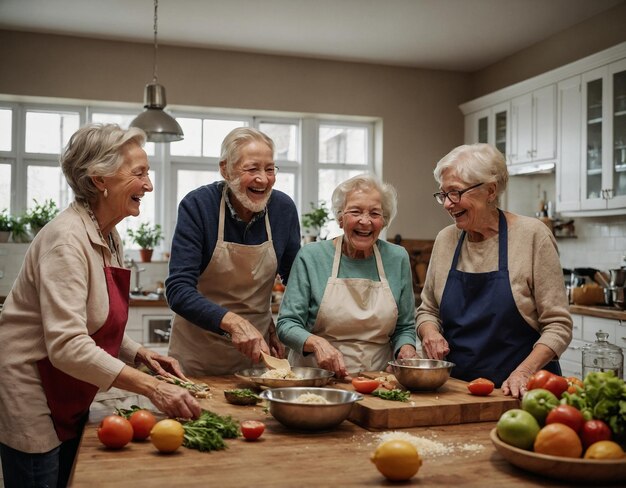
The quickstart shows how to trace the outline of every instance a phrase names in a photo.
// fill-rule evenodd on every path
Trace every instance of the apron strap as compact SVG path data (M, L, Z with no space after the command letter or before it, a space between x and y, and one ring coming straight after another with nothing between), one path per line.
M332 270L331 278L337 278L338 274L339 266L342 253L341 248L342 250L343 235L339 235L335 240L335 251ZM380 253L376 244L374 244L373 249L380 281L386 284L387 282L386 276L383 265L382 260Z
M504 271L508 271L508 234L506 218L502 210L498 209L499 215L499 233L498 237L499 255L499 270ZM466 231L462 231L461 235L457 243L451 265L450 269L455 270L457 269L461 248L466 235Z
M225 183L220 204L219 216L218 229L218 242L224 241L225 202L225 198L228 187L227 183ZM265 218L265 225L268 238L268 241L272 241L272 233L267 209L266 207Z

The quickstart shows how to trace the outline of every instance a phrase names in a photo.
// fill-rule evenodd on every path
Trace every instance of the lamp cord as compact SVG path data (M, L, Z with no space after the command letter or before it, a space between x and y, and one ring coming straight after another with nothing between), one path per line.
M157 40L158 22L158 17L157 13L158 7L158 0L154 0L154 27L153 25L154 33L154 52L153 75L153 83L157 84L157 58L158 44Z

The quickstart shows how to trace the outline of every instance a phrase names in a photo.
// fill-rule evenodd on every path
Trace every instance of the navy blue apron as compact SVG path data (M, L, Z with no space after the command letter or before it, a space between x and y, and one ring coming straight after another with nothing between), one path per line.
M509 280L507 238L507 223L503 212L499 209L499 265L497 271L481 273L468 273L457 270L459 255L467 232L463 231L457 244L440 305L440 312L445 338L449 344L450 352L446 359L456 364L451 373L453 377L466 381L470 381L479 377L489 378L498 388L510 374L530 353L540 334L526 322L519 312L513 297ZM545 369L560 375L561 371L557 360L549 362Z

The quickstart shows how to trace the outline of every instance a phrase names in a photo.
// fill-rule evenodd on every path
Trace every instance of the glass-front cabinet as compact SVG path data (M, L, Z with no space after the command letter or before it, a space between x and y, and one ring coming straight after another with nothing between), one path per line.
M509 121L510 103L506 102L472 114L466 118L466 126L465 143L472 144L477 142L490 144L494 146L504 155L508 163L509 161L509 155L507 151L510 145L510 125Z
M626 59L583 74L582 79L583 111L582 152L581 209L586 210L622 208L626 207Z

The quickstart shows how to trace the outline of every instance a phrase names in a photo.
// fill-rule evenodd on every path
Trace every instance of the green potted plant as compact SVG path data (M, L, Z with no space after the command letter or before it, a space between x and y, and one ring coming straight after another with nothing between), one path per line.
M333 220L330 216L330 211L326 207L326 202L323 201L318 207L314 202L310 203L312 209L308 212L303 214L301 219L303 232L306 241L310 242L318 238L322 227L329 221Z
M28 231L28 221L26 216L11 216L11 238L12 242L17 243L26 243L31 241L31 237Z
M12 219L7 209L3 209L0 213L0 243L4 243L8 242L9 238L12 228Z
M158 245L163 238L162 229L159 223L153 226L146 222L139 225L139 226L136 230L128 229L127 233L131 240L140 247L140 255L143 262L150 262L152 257L154 247L158 246Z
M51 199L47 199L41 204L35 199L33 199L35 205L27 211L25 217L26 221L30 226L33 236L37 234L41 229L59 213L59 210L55 202Z

